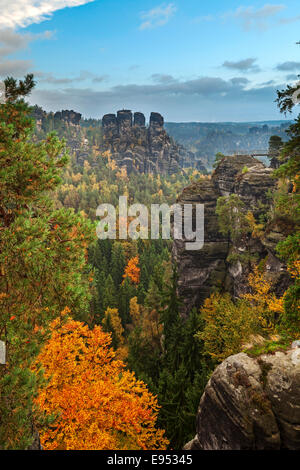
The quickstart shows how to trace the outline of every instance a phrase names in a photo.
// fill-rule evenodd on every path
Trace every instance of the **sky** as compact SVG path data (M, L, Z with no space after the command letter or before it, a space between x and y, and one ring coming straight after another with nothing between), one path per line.
M0 77L12 76L21 77L28 73L34 73L38 85L30 97L31 103L40 105L47 110L73 109L88 117L100 118L104 115L124 108L144 112L147 119L151 111L160 112L166 121L187 122L261 121L283 119L275 104L276 90L296 81L300 70L300 31L300 0L266 3L254 0L209 0L176 0L163 2L146 0L0 0Z

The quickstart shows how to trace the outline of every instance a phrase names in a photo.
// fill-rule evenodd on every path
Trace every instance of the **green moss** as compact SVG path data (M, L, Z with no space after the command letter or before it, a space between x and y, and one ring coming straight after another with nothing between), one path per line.
M266 388L267 382L268 374L272 368L272 364L271 364L260 359L257 360L259 361L257 361L261 369L260 381L262 384L264 389Z
M277 341L270 341L272 340L267 341L262 345L257 345L247 350L243 351L244 352L249 356L255 358L265 354L273 354L278 351L284 351L288 350L290 346L291 340L290 338L282 338L281 340Z
M255 407L259 408L264 414L268 414L272 412L272 409L270 401L268 399L264 393L256 392L254 392L251 397L251 400Z
M235 251L231 251L231 253L227 256L226 260L227 262L232 264L238 261L240 261L243 266L247 266L250 262L255 263L258 261L258 254L254 253L250 253L248 252L242 253Z

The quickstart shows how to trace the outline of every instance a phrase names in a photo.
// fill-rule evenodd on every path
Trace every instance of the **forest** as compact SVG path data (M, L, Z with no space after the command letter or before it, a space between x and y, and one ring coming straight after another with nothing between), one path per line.
M29 449L38 438L44 450L131 450L180 449L195 436L195 419L200 399L215 368L230 356L246 350L253 356L287 349L293 341L300 340L299 295L300 291L299 228L300 117L291 123L278 152L273 174L275 189L269 194L270 208L256 213L250 210L236 194L218 198L216 210L219 232L231 243L262 239L275 222L288 228L276 248L277 255L284 265L289 279L282 293L274 291L264 262L243 254L239 261L247 264L249 271L246 292L237 299L225 284L214 289L199 308L193 308L186 314L182 313L183 298L178 293L178 267L172 255L172 240L99 240L96 236L96 208L102 203L118 204L119 195L127 195L129 203L156 204L173 204L185 188L200 181L209 182L226 156L219 152L211 174L203 174L192 167L173 175L128 173L116 165L109 152L101 152L101 127L96 120L84 120L80 127L80 145L84 147L84 161L80 161L70 142L78 137L78 129L48 115L44 121L44 127L37 126L27 99L35 85L34 77L28 74L24 80L6 79L6 101L0 105L0 340L5 346L5 362L0 365L0 449ZM290 88L279 92L278 104L285 112L293 107ZM227 263L239 255L233 251ZM253 342L253 337L260 337L260 343ZM250 170L245 165L243 175Z
M257 150L268 150L269 139L275 135L286 141L286 132L292 121L283 121L258 122L240 123L241 122L225 123L166 123L167 130L172 137L194 153L196 160L200 159L210 170L213 166L214 160L214 155L219 152L227 155L237 153L246 153ZM268 161L264 160L265 164Z

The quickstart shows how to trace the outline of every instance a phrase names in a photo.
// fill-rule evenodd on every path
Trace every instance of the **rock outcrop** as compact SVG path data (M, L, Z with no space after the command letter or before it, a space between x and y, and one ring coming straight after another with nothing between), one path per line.
M114 114L107 114L102 118L103 136L103 147L105 151L110 151L112 159L121 167L125 167L128 174L133 172L163 174L171 174L179 172L184 164L187 153L184 148L173 142L164 129L164 118L158 113L151 112L149 124L147 128L145 117L141 112L134 112L134 116L130 110L121 110Z
M63 111L59 111L54 114L54 119L62 120L64 121L70 125L74 126L78 126L81 120L82 115L79 113L72 110L61 110Z
M300 450L300 353L299 342L295 342L290 350L273 354L264 355L254 358L242 353L229 357L220 365L216 369L206 387L200 402L196 420L197 432L195 439L184 447L188 450L278 450L283 449Z
M288 234L282 232L282 227L275 224L267 228L264 238L254 238L250 236L239 245L231 243L229 239L219 232L217 215L215 214L218 197L237 194L244 203L246 208L252 211L256 217L262 216L270 209L270 200L268 193L274 191L277 182L272 176L273 170L264 166L261 162L248 155L224 157L211 177L202 179L186 188L178 199L179 204L204 204L205 227L204 240L204 248L199 251L185 251L185 240L175 240L173 246L173 255L178 267L178 292L183 301L183 314L187 314L194 307L199 307L215 288L222 288L237 297L246 292L250 265L249 260L255 258L257 263L264 259L267 272L277 294L282 294L288 286L289 280L285 267L277 257L275 250L277 243ZM288 231L288 225L283 229Z

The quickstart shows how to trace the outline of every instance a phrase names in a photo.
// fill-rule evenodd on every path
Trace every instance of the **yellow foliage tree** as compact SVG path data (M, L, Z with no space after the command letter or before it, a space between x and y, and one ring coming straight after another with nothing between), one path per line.
M214 293L210 297L206 299L200 313L205 321L205 326L202 332L197 333L197 337L204 342L204 350L217 363L222 361L229 356L240 352L244 343L249 339L252 334L256 334L259 330L259 321L254 310L247 302L243 301L233 302L229 294L222 295L218 293Z
M123 335L124 331L119 314L118 309L114 308L110 308L108 307L105 312L104 317L102 321L103 326L108 329L112 328L112 329L114 333L118 344L122 344L124 341Z
M271 292L271 283L267 279L264 273L260 270L258 266L255 266L253 272L249 275L248 280L251 289L251 293L246 294L242 297L250 302L255 309L264 328L273 329L276 321L276 317L284 313L284 296L277 298L275 294Z
M284 313L284 296L278 299L275 294L271 292L271 283L267 280L265 275L258 267L254 267L254 271L249 275L248 280L252 293L244 294L242 298L236 302L233 302L229 294L222 295L218 293L213 295L205 301L201 311L205 324L204 330L197 334L198 338L204 341L204 347L208 355L209 355L218 362L223 360L230 355L240 352L247 341L252 337L258 334L263 334L271 339L274 335L277 317Z
M104 330L112 334L112 344L116 352L116 357L121 360L126 360L128 356L128 347L125 343L124 334L124 330L119 314L118 309L114 308L110 308L108 307L105 312L104 317L102 323Z
M246 219L252 232L252 236L255 238L257 238L261 239L264 235L265 233L264 228L264 224L258 223L256 221L254 215L251 211L248 211L247 216L246 214Z
M134 297L130 299L130 314L132 318L133 322L134 325L138 325L138 324L140 320L140 306L137 301L137 297Z
M109 160L108 164L107 162L107 167L111 169L113 171L117 169L117 165L115 161L116 160L111 159L113 160Z

